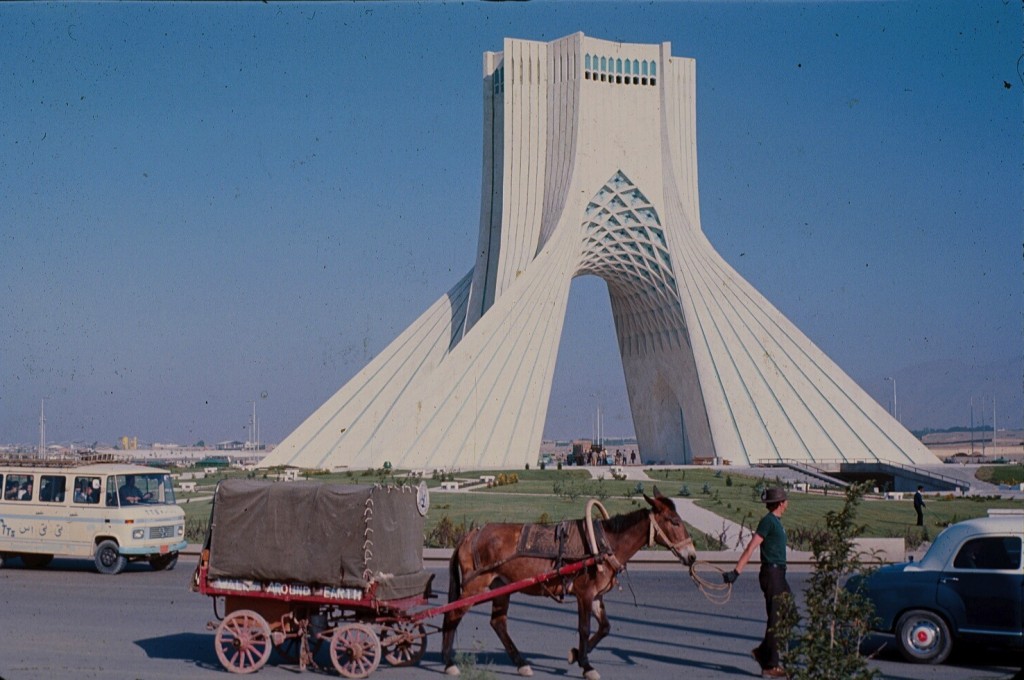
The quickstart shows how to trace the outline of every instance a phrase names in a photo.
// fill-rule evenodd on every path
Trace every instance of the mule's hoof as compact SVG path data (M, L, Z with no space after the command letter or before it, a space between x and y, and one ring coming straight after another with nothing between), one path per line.
M595 669L591 669L584 672L583 677L587 680L600 680L600 675Z
M578 650L575 648L571 648L568 653L567 660L569 664L573 664L577 662L578 656Z
M451 676L460 676L460 670L457 665L450 665L445 668L445 674Z
M519 675L525 677L532 677L533 675L532 667L529 664L521 666L517 669Z

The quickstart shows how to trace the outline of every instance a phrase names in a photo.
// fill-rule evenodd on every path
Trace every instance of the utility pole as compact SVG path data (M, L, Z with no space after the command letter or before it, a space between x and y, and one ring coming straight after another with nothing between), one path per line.
M258 446L258 436L256 432L256 400L250 400L252 405L252 413L249 433L250 443L249 441L250 446L254 451Z
M996 446L997 429L996 426L996 416L995 397L993 394L992 401L993 418L992 423L992 451L994 456L997 453Z
M971 448L971 456L975 455L974 454L974 425L973 402L973 397L971 397L970 404L970 418Z
M46 450L45 417L45 398L41 399L40 420L40 439L37 454L39 458L44 458Z

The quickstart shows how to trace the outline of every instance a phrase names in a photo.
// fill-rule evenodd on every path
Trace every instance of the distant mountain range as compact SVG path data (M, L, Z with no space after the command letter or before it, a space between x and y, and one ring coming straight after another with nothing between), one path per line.
M932 362L916 365L897 373L897 414L901 422L910 430L941 429L972 426L992 425L994 399L996 427L1000 429L1024 429L1024 356L975 366L954 362ZM882 404L891 408L890 401Z

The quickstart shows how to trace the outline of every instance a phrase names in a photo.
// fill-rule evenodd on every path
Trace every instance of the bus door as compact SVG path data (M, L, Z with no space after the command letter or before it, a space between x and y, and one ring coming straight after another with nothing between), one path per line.
M69 526L70 534L69 539L77 549L72 552L86 555L91 554L94 546L94 538L102 531L104 524L104 507L100 500L102 493L102 478L96 475L86 474L77 474L73 479L73 485L69 512L70 522Z

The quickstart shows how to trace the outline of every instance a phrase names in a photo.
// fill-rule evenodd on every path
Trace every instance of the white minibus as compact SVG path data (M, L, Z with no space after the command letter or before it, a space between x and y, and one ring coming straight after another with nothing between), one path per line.
M97 570L104 574L118 574L130 561L145 560L156 570L171 569L176 564L179 551L187 545L184 536L184 511L176 504L170 473L163 469L114 461L112 456L76 456L71 458L45 459L0 457L0 567L9 560L18 559L29 568L42 568L49 564L55 555L92 558Z

